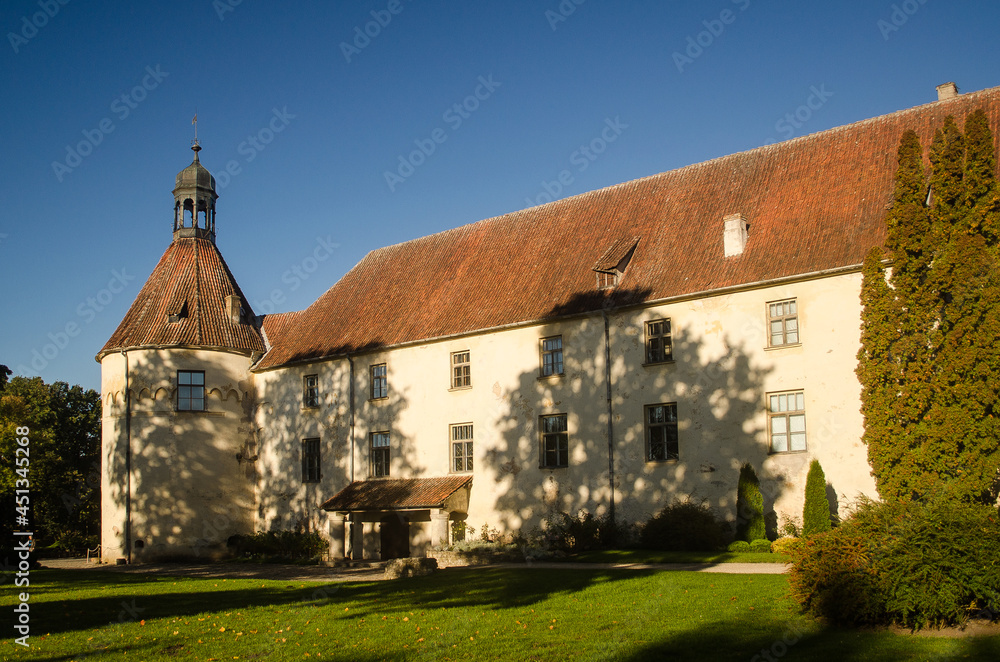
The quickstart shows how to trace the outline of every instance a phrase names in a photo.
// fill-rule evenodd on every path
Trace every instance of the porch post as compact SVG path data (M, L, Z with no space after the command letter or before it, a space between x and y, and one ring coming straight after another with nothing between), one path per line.
M432 526L431 527L431 545L447 545L449 541L449 526L450 512L445 509L433 509L431 513Z
M351 513L349 517L350 519L350 558L356 560L360 560L364 559L364 526L359 513Z
M337 560L345 558L345 543L346 539L345 532L345 522L346 514L338 512L330 512L329 517L330 560Z

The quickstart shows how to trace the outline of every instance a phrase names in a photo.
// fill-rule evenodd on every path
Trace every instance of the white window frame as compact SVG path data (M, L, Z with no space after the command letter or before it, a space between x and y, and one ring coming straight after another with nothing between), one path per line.
M565 367L564 362L564 345L562 335L555 335L539 339L540 361L540 377L552 377L564 374Z
M644 323L645 339L645 361L646 365L673 362L672 322L670 318L661 318L653 320L649 320ZM662 325L660 333L653 333L652 327L658 324ZM653 346L656 345L660 357L653 357Z
M471 353L469 349L450 353L451 383L451 389L458 389L471 388Z
M796 298L790 298L766 303L767 322L768 347L780 347L800 344L801 332L799 314Z
M371 477L376 478L382 478L389 477L391 472L391 452L390 433L387 431L375 431L370 434L370 445Z
M303 408L319 408L319 383L318 374L312 374L303 376Z
M771 393L767 394L768 434L770 454L784 453L806 452L807 446L805 399L803 390L794 390Z
M671 403L659 403L644 406L644 422L646 446L645 453L647 462L666 462L679 460L679 437L677 407L677 402ZM654 444L655 430L662 430L662 439L657 439ZM662 446L662 453L659 448L654 448L654 446Z
M461 423L449 425L450 467L450 473L471 473L473 469L474 427L472 423Z
M539 421L540 443L540 467L550 469L569 467L568 456L569 452L568 437L568 418L567 414L540 415Z
M205 372L201 370L177 370L177 388L176 405L177 411L207 411L205 381ZM196 377L201 383L195 383Z

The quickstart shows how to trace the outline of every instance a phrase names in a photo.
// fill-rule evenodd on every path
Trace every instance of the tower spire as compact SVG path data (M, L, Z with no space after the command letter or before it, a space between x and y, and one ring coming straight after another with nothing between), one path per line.
M191 121L195 128L195 136L191 147L195 157L190 165L178 173L173 193L175 200L173 224L173 234L175 239L182 237L196 237L210 239L214 244L215 236L215 202L218 197L215 179L208 170L201 165L199 157L201 147L197 137L197 113Z

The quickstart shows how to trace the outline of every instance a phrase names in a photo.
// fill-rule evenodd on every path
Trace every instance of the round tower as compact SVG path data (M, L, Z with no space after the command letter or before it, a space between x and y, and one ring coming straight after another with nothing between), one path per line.
M195 140L193 162L177 174L175 182L172 240L115 332L96 357L102 368L103 429L102 438L102 560L131 562L170 557L209 558L225 554L228 537L254 532L257 443L253 382L249 367L265 350L257 319L215 244L217 195L214 176L199 162L200 145Z

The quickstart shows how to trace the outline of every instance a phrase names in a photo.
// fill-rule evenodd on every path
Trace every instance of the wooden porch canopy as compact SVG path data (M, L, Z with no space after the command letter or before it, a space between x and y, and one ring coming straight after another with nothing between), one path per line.
M320 506L324 510L334 512L388 511L435 509L467 510L468 494L471 485L472 475L459 475L436 478L390 479L378 479L353 482Z

